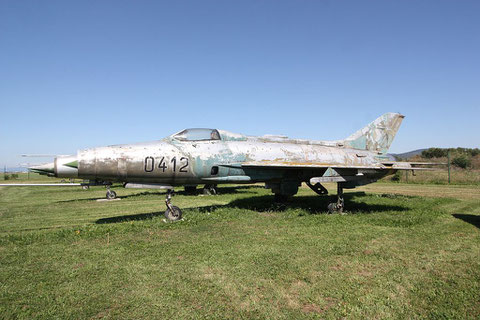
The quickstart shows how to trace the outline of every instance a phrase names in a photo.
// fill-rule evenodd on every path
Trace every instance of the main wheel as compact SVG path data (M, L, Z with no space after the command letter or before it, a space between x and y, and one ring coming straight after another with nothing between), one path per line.
M330 214L334 214L336 211L336 203L329 203L327 207L328 209L328 213Z
M215 186L211 185L205 185L205 187L203 189L203 194L206 195L215 195L217 194L217 190L216 190Z
M193 195L195 195L197 190L197 186L185 186L184 189L186 194Z
M166 218L167 219L171 221L177 221L181 219L182 217L182 212L180 208L176 206L171 206L172 210L171 211L168 207L164 214Z
M106 198L109 200L115 199L117 195L116 196L116 192L111 190L108 190L106 194Z
M328 208L329 215L330 214L338 213L342 215L344 214L343 211L343 206L340 206L336 203L330 203L327 208Z

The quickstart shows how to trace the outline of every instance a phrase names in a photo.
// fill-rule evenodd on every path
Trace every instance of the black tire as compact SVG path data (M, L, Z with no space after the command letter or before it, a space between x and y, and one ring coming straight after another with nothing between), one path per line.
M274 199L276 203L280 203L282 204L287 202L289 198L287 195L281 194L276 193L274 196Z
M336 213L336 203L329 203L327 209L328 207L328 212L329 214L333 214Z
M111 190L108 190L106 194L106 198L109 200L115 199L117 195L116 196L116 192Z
M206 195L216 195L217 193L217 191L215 187L213 186L205 186L203 189L203 194Z
M184 189L186 194L191 195L195 195L197 191L197 187L195 186L185 186Z
M330 203L328 206L328 212L329 214L333 214L337 213L341 215L342 215L346 214L343 211L343 207L338 205L337 203Z
M171 206L172 210L171 211L168 207L164 214L166 219L172 221L177 221L181 219L182 217L182 212L180 208L176 206Z

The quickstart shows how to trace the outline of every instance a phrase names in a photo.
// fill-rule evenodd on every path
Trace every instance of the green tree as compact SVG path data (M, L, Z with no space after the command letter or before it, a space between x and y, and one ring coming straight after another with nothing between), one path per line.
M447 156L448 151L447 149L435 148L429 148L429 149L422 151L421 156L425 158L438 158Z

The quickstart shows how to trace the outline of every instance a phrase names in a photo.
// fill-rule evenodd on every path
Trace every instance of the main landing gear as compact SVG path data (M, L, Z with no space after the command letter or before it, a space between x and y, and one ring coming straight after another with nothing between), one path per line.
M328 190L319 182L318 182L314 185L312 185L308 180L306 183L308 187L314 191L316 193L320 195L324 195L328 194Z
M168 189L166 198L165 202L166 202L167 209L164 214L166 219L170 220L171 221L177 221L181 219L182 217L182 212L180 208L176 206L171 205L171 199L174 193L172 189Z
M340 183L337 183L337 202L335 203L330 203L328 206L328 212L331 214L335 213L344 214L343 212L344 206L343 187L344 186Z
M215 195L219 192L217 192L217 188L215 184L206 184L203 189L202 191L204 195Z

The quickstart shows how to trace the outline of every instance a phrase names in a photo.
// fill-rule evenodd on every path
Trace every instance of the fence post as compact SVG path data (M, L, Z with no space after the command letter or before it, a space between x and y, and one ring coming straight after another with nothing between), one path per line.
M451 152L452 151L448 150L448 184L452 183L451 182Z

